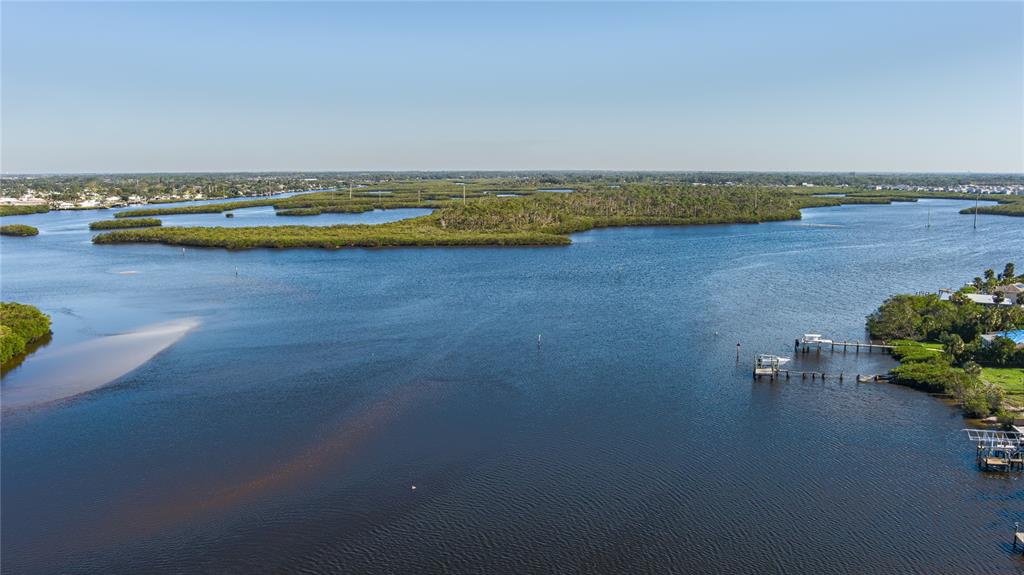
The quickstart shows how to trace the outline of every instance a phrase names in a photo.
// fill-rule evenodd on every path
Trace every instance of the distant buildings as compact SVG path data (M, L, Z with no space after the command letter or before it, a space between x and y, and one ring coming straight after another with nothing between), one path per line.
M992 185L964 185L942 186L931 186L900 184L895 185L874 185L876 191L888 190L922 192L949 192L969 194L992 195L1024 195L1024 185L1016 184Z
M11 206L16 205L39 205L46 204L47 200L42 198L38 198L31 195L26 195L19 198L5 197L0 197L0 205L7 205Z

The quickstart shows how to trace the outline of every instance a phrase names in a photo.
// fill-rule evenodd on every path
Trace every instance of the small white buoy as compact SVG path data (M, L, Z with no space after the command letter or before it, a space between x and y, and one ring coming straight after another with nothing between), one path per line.
M412 485L411 488L412 491L414 491L418 488L414 485Z

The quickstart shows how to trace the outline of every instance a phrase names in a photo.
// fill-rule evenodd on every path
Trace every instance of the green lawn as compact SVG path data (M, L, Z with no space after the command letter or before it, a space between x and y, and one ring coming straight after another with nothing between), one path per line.
M986 381L990 382L999 386L1005 390L1008 402L1018 406L1024 405L1024 368L1003 368L983 367L981 378Z

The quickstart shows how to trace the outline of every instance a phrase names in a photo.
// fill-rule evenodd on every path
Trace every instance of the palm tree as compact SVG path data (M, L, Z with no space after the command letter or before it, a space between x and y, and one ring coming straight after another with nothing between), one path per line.
M1015 266L1013 262L1008 262L1005 266L1003 272L1000 277L1005 280L1012 281L1015 277Z

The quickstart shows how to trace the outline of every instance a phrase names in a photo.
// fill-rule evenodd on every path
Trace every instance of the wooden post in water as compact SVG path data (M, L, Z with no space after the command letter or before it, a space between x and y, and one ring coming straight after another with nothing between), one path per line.
M978 209L978 204L980 196L980 188L979 190L976 194L976 203L974 217L974 224L973 226L976 231L977 227Z

